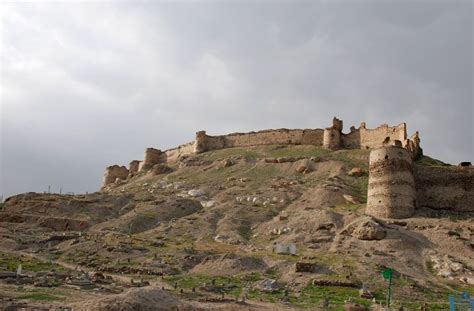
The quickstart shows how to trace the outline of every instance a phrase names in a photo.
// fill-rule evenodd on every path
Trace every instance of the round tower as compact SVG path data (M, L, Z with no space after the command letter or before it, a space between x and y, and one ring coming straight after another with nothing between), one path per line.
M412 158L410 152L403 148L398 146L388 146L372 150L370 154L369 169L368 197L367 202L366 214L377 217L384 218L407 218L413 215L415 207L416 195L415 183L412 168Z
M336 150L340 148L341 142L341 133L340 131L336 129L331 127L332 128L328 128L324 129L323 136L323 147L327 149L334 150Z

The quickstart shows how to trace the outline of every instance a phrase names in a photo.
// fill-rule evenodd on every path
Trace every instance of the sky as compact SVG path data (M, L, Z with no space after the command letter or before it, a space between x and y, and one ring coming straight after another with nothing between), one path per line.
M194 140L196 130L204 130L213 135L273 128L321 128L330 126L333 115L344 120L344 131L365 121L370 129L385 123L393 125L406 121L409 135L418 129L425 154L453 164L463 161L474 161L473 122L473 1L417 1L350 0L344 1L241 1L193 1L171 2L149 1L99 1L1 2L0 7L0 149L0 197L30 191L43 192L50 186L53 192L93 192L99 189L105 167L114 164L127 165L132 159L142 159L146 147L165 149Z

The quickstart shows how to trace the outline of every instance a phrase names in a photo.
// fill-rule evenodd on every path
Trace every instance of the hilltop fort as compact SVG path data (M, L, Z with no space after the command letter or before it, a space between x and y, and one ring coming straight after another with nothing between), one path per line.
M106 169L102 186L99 192L73 195L58 193L25 193L10 197L0 207L0 291L5 292L9 305L35 295L44 287L56 297L53 287L60 289L55 305L63 309L67 297L68 307L84 309L114 309L132 307L139 311L170 301L171 305L216 310L215 302L223 307L218 310L280 310L319 309L331 299L331 310L382 310L372 299L383 296L387 281L380 276L387 266L393 269L393 304L413 311L426 304L428 310L447 310L448 295L458 295L457 291L472 291L474 283L473 230L474 202L474 170L468 161L456 167L431 158L422 151L418 133L408 137L406 123L367 129L364 123L345 132L341 120L334 118L330 127L319 129L281 129L213 136L199 131L192 142L167 150L146 148L143 159L132 160L128 166L113 165ZM11 271L21 264L24 270ZM345 303L350 299L360 305ZM38 303L28 298L29 305Z
M343 133L343 121L334 116L331 127L321 129L274 129L243 133L234 133L216 136L207 135L205 131L198 131L194 141L163 151L153 148L146 148L143 160L134 160L130 162L129 167L114 165L106 168L102 189L110 184L133 177L136 173L149 171L156 166L175 162L190 155L228 148L270 145L308 145L317 146L334 151L342 149L371 149L370 159L368 195L366 214L384 218L406 218L411 216L417 206L458 211L474 211L473 169L452 167L441 169L433 167L414 169L412 163L423 154L418 131L408 138L406 123L392 126L385 124L373 129L367 129L364 121L358 128L351 126L349 133Z

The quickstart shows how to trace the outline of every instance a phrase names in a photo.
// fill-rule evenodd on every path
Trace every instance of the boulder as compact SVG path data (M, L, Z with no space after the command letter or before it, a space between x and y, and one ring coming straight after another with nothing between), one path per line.
M356 228L355 229L352 235L356 237L360 240L380 240L386 237L386 231L377 223L371 220L369 220L362 223Z
M199 189L193 189L188 191L188 195L192 197L199 197L204 195L205 194L204 191L203 191Z
M296 171L300 173L303 173L309 168L305 165L299 165L296 170Z
M350 176L355 177L359 177L363 175L362 169L358 167L355 167L351 169L347 174Z
M340 233L343 235L350 235L360 240L380 240L386 237L386 231L380 224L376 222L370 217L364 217L356 220L347 225Z

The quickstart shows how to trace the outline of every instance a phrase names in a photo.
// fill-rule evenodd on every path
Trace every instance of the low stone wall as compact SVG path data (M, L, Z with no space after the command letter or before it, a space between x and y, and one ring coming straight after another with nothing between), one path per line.
M414 172L417 194L417 207L427 207L435 209L441 209L457 211L474 211L474 167L433 167L415 166Z

